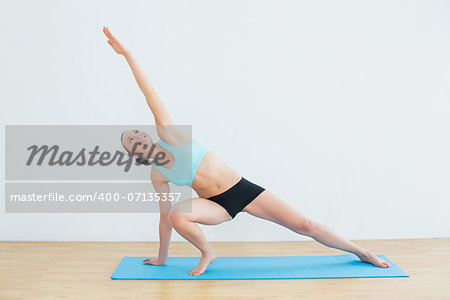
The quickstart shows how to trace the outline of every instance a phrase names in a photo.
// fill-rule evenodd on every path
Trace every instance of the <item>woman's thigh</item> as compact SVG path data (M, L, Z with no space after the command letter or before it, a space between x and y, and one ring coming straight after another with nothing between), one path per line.
M312 221L301 214L298 211L269 191L267 189L256 198L248 205L244 209L244 211L254 216L271 221L286 227L296 232L306 231L311 225Z
M198 223L205 225L216 225L221 223L232 219L231 217L225 209L216 203L210 200L202 198L194 198L192 199L186 200L176 204L171 208L170 214L179 214L180 217L186 218L190 221Z

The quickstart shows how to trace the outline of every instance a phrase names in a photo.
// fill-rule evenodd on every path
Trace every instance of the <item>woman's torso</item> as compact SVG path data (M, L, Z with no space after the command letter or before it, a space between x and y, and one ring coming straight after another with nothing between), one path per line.
M175 158L174 162L170 169L167 169L163 166L156 165L163 175L170 181L178 185L190 185L195 191L199 197L206 198L217 195L227 190L239 181L242 176L236 171L224 163L215 153L204 147L194 140L190 142L190 147L186 145L178 146L173 145L160 140L158 143ZM191 165L190 159L185 159L190 156L192 151L192 173L187 165ZM187 164L183 168L179 165Z

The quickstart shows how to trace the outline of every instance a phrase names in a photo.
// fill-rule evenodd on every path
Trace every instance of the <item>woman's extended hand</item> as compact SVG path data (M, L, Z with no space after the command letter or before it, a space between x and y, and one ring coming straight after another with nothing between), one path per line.
M108 40L108 44L113 48L116 53L123 55L127 52L127 50L111 33L108 28L104 26L103 29L104 34L107 36Z
M160 260L156 257L154 257L150 258L144 259L143 264L160 265L165 265L166 262L164 261L165 262L159 261Z

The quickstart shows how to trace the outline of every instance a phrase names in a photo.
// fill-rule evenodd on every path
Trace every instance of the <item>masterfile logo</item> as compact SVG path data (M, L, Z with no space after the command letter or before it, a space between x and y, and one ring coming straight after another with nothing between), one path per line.
M163 165L169 161L164 152L159 153L155 152L154 142L143 145L136 143L132 149L124 149L121 139L123 132L131 128L138 128L152 136L152 141L159 141L156 126L149 125L6 125L5 130L5 209L6 213L23 212L104 212L125 213L136 212L142 213L159 212L159 201L177 202L193 197L191 188L170 184L170 193L156 193L150 179L152 164ZM182 130L187 136L191 136L191 125L177 126L177 130ZM138 147L147 151L139 152Z

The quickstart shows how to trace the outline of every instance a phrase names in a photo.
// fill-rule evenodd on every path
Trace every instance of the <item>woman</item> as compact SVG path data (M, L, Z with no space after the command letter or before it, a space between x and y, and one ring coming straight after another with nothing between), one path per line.
M134 57L110 32L108 28L104 26L103 31L114 51L125 57L154 117L160 141L154 143L148 134L135 130L124 131L120 140L127 151L133 154L140 153L155 160L155 153L162 153L168 159L162 164L152 164L151 179L156 193L170 193L168 181L181 185L187 185L193 188L199 197L173 205L168 201L160 201L160 220L159 231L160 239L159 256L143 260L143 264L162 265L166 263L172 228L201 251L201 258L197 266L189 271L189 275L200 275L204 273L208 265L216 260L216 255L197 224L216 225L233 219L237 213L243 211L257 217L277 223L299 234L306 235L327 246L349 252L358 256L360 260L383 268L390 267L389 263L379 258L369 251L358 246L329 228L304 216L269 191L243 178L241 174L224 163L212 152L175 130L170 116ZM183 154L190 153L192 150L192 163L189 163L189 170L183 167ZM183 179L177 178L177 174L184 171ZM153 154L148 155L151 148Z

